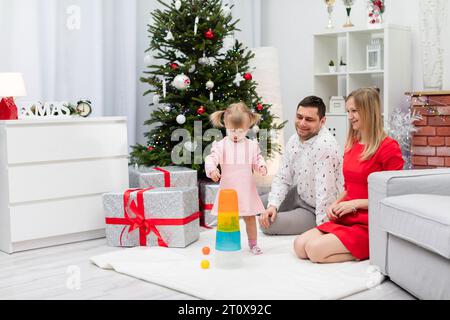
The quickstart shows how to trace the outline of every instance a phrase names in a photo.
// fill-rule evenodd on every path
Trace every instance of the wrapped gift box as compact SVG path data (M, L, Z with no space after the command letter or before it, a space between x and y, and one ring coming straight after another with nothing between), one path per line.
M130 188L137 188L160 187L197 187L197 171L188 168L175 166L159 167L149 167L141 166L137 168L130 165L129 172Z
M108 246L132 247L137 246L163 246L180 248L185 247L199 239L199 221L200 215L199 208L198 187L180 187L178 188L165 188L131 189L124 192L110 193L103 194L103 203L106 219L106 233Z
M219 191L220 187L219 183L215 183L211 180L199 180L199 191L200 207L201 215L200 222L201 226L217 226L217 216L211 214L211 210L215 200L216 196ZM270 191L270 187L258 187L257 189L260 196L266 196Z
M215 183L210 180L201 180L199 183L199 188L200 208L202 216L201 217L201 222L200 222L202 226L217 226L217 216L211 214L211 210L213 206L217 194L219 190L219 183Z

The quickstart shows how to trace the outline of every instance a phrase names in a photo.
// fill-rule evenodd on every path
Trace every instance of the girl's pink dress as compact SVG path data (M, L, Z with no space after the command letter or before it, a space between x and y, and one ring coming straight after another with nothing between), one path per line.
M210 177L211 172L218 168L219 163L221 176L220 185L220 189L233 189L237 191L238 196L239 216L253 216L265 211L264 206L258 194L255 183L253 179L253 170L259 173L259 168L266 165L258 144L257 140L250 140L246 138L236 143L227 136L220 141L213 143L210 155L205 158L205 169L207 177ZM218 212L218 191L211 213L217 216Z

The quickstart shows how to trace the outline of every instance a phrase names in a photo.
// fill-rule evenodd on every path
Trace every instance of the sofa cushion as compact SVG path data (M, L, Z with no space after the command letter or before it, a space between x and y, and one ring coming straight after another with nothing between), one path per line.
M438 254L450 260L450 196L446 196L423 194L409 194L407 195L388 197L382 200L380 204L380 227L387 232Z

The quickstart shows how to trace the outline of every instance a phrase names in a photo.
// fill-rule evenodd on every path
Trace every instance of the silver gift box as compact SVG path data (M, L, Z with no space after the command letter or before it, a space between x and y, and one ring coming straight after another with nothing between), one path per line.
M217 216L211 214L211 210L206 210L203 205L213 205L220 188L219 183L215 183L210 180L201 180L199 183L199 189L200 193L199 195L201 202L202 207L200 209L204 217L204 221L207 226L217 226Z
M146 219L152 218L159 219L179 219L188 217L195 213L199 212L198 187L180 187L178 188L157 188L144 192L144 213ZM155 226L161 235L162 239L167 243L168 247L179 248L185 247L199 239L200 228L199 225L199 217L184 225L157 225ZM106 231L107 245L115 247L131 247L140 246L139 235L140 230L136 229L129 233L129 226L125 225L106 224ZM124 192L103 193L103 207L106 218L124 218ZM158 246L157 238L154 232L150 232L146 238L146 246ZM132 192L128 204L127 208L132 201L136 201L137 192ZM128 213L130 217L136 217L129 208Z
M130 166L129 169L129 179L131 188L165 187L164 173L151 167L139 166L140 167ZM197 187L197 171L188 168L176 166L169 166L160 168L170 172L170 187Z

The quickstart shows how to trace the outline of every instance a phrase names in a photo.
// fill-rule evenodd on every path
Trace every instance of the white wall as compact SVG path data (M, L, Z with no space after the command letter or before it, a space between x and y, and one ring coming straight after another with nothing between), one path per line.
M294 133L293 122L296 106L303 97L313 94L313 34L324 30L328 21L326 6L322 0L262 0L262 45L278 47L280 59L282 93L284 116L290 121L285 130L286 139ZM387 23L410 26L412 30L413 46L411 50L413 58L413 91L423 90L420 34L419 29L419 0L387 0L384 18ZM352 22L357 26L367 26L366 0L356 0L352 12ZM336 28L342 26L347 18L344 5L338 0L334 8L333 19ZM446 44L445 52L444 89L450 89L450 45ZM443 35L448 35L450 31L449 17L447 16L446 30Z

